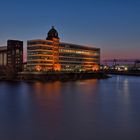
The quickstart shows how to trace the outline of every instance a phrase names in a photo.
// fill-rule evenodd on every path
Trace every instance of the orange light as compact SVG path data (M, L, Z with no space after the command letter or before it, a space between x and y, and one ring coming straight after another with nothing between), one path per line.
M61 65L59 64L55 64L54 66L54 70L57 71L61 71Z
M94 65L92 68L93 71L99 71L100 67L99 69L99 65Z
M35 67L36 71L40 72L42 68L40 67L42 66L38 65L36 66Z

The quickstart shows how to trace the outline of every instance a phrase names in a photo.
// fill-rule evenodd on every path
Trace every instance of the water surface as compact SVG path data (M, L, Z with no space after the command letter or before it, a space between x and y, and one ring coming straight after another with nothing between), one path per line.
M102 139L111 140L140 140L140 77L114 76L113 77L105 80L91 80L75 81L65 82L39 83L41 82L33 83L26 83L22 82L18 83L12 83L0 82L0 140L104 140Z

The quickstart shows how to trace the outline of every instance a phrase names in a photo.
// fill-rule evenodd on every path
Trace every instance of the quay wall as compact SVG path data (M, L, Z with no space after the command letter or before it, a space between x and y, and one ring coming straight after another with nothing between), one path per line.
M94 72L90 73L39 73L35 72L37 73L21 72L23 73L18 74L18 80L23 81L57 81L55 80L64 81L72 80L85 79L104 79L109 77L106 74L102 73L98 72L100 73L92 73Z

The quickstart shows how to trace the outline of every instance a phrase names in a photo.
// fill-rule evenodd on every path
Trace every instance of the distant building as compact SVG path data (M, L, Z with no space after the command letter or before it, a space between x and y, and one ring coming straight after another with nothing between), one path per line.
M0 47L0 66L6 66L7 64L7 46L2 46L4 47Z
M46 40L39 39L35 40L31 40L27 42L27 69L30 71L95 71L99 69L100 61L100 49L98 48L93 48L91 47L74 44L60 42L58 34L58 32L52 26L52 28L48 33Z
M22 71L23 57L23 43L22 41L14 40L8 40L7 42L7 46L3 47L0 47L0 66L3 67L1 66L6 66L10 68L15 72L19 72Z

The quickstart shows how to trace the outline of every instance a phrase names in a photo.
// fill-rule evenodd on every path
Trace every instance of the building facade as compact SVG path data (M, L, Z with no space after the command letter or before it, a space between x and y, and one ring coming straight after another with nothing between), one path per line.
M96 48L88 47L89 46L84 46L73 44L64 43L60 43L59 52L59 59L61 66L62 69L68 71L73 71L71 70L80 71L94 71L98 70L100 63L100 49Z
M52 28L48 33L46 40L40 40L42 39L35 40L31 40L27 42L27 67L29 71L96 71L99 69L100 61L100 49L98 48L94 48L86 46L79 45L67 43L60 42L58 35L58 32L52 26Z
M7 64L7 46L4 46L0 47L0 66L6 66Z
M0 47L0 66L3 67L1 66L6 66L8 67L15 72L19 72L22 71L23 57L23 41L15 40L8 40L7 42L7 46L3 47Z

